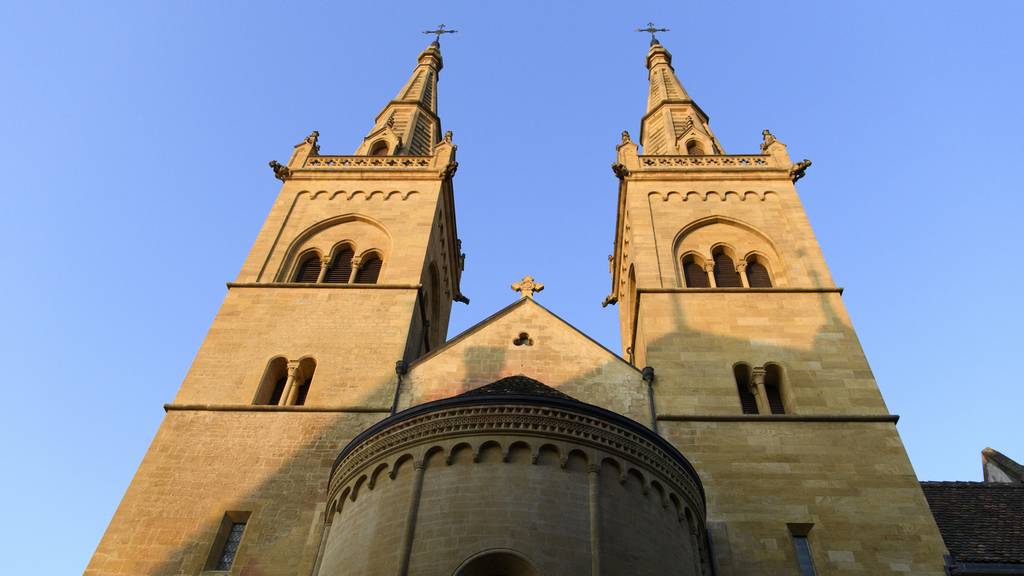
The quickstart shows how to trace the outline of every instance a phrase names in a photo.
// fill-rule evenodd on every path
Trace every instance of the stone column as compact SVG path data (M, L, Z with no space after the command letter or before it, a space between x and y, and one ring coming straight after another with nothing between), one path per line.
M714 260L712 259L705 262L704 266L705 272L708 278L708 282L709 286L713 288L717 288L717 285L714 273Z
M316 283L323 283L331 262L330 255L326 255L321 257L321 267Z
M421 461L414 464L415 474L413 488L407 515L405 530L402 538L401 551L401 558L398 576L408 576L411 558L411 554L415 532L418 513L418 509L421 497L425 470L425 462Z
M741 285L745 288L749 288L749 283L746 271L747 263L742 261L737 263L736 264L736 269L741 279Z
M318 574L323 558L325 551L325 547L327 543L336 511L334 506L331 510L325 510L326 520L325 524L312 571L310 575L315 576Z
M757 403L759 414L771 414L771 408L764 393L765 369L763 366L753 367L751 374L750 385L751 392L754 394Z
M292 392L295 387L295 383L296 375L299 363L296 361L288 361L287 366L287 378L283 393L279 401L279 406L285 406L290 404L290 400L292 396Z
M351 259L351 266L350 275L346 283L354 283L359 267L361 263L361 257L356 256Z

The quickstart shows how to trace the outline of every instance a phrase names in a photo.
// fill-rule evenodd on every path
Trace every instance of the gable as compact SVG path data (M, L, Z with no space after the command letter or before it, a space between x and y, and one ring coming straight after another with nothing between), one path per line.
M649 426L650 416L646 385L637 369L531 299L523 299L469 329L429 355L413 363L403 381L398 405L399 409L461 394L511 376L522 375L539 381L572 398L617 412Z

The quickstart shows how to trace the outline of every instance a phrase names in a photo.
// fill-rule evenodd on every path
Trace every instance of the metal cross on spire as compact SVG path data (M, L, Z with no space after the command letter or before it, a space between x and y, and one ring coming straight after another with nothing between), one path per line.
M656 28L653 22L648 22L646 28L640 28L635 31L640 32L645 32L651 34L651 45L659 43L655 35L656 32L665 32L670 30L666 28Z
M432 34L436 35L434 42L439 44L439 40L442 34L449 34L459 32L456 30L447 30L445 24L439 24L436 29L432 30L423 31L424 34Z

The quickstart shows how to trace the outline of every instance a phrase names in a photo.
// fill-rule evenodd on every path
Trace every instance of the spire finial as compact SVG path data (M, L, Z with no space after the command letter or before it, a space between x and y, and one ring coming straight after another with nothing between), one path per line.
M646 28L640 28L635 31L640 32L651 33L651 45L661 44L660 43L654 34L657 32L666 32L671 30L665 28L656 28L653 22L648 22Z
M432 30L423 31L424 34L434 34L436 37L432 43L439 45L439 40L442 34L449 34L459 32L456 30L450 30L446 29L446 25L442 23L438 25L436 29Z
M514 283L510 286L513 290L521 293L521 298L533 298L534 293L542 291L544 289L544 285L538 282L535 282L532 276L527 275L519 282Z

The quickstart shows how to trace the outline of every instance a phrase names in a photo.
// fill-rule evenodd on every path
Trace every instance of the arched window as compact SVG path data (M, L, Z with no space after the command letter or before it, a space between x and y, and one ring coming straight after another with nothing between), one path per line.
M751 389L751 367L747 364L743 363L739 363L734 366L734 374L738 393L743 414L759 414L756 398Z
M496 551L483 554L472 559L466 563L456 572L456 576L536 576L537 572L527 560L514 553L502 551Z
M785 410L781 394L782 378L782 371L779 365L773 364L769 364L765 366L764 391L765 395L772 414L785 414Z
M279 405L287 382L287 360L282 357L277 357L270 361L261 380L256 397L253 403L259 405Z
M355 253L350 245L344 245L337 249L334 257L324 277L324 282L329 283L349 283L352 271L352 259Z
M299 283L316 283L319 278L321 267L320 255L314 251L307 254L301 259L293 281Z
M311 382L316 368L316 362L311 358L305 358L300 362L295 375L295 380L293 384L295 388L292 394L292 400L291 405L295 405L300 406L305 404L308 394Z
M722 248L718 248L713 255L714 259L714 273L716 286L720 288L735 287L742 287L742 282L739 274L736 270L735 265L733 260Z
M771 279L767 267L755 258L753 257L748 260L746 270L749 288L768 288L772 287Z
M686 147L688 155L704 155L705 153L701 143L696 140L691 140L687 142Z
M371 253L363 258L356 273L354 283L367 284L373 284L377 282L383 263L379 256L375 253Z
M382 140L377 142L372 145L369 155L372 156L385 156L389 153L389 148L387 142Z
M706 288L710 286L707 274L702 265L698 263L693 255L689 255L684 257L682 264L683 268L684 278L686 287L695 288Z

